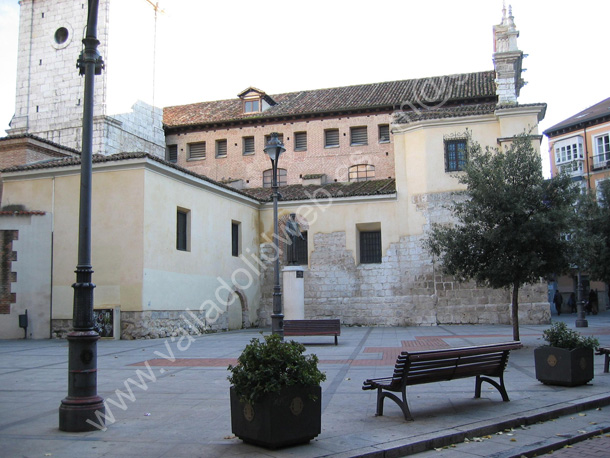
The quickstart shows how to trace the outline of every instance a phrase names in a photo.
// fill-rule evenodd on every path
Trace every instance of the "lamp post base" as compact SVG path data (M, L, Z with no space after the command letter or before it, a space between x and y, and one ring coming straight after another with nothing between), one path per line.
M82 432L98 430L105 430L105 425L104 421L105 415L105 407L103 399L99 396L95 396L90 398L81 398L75 399L68 397L62 400L59 410L59 430L67 432Z

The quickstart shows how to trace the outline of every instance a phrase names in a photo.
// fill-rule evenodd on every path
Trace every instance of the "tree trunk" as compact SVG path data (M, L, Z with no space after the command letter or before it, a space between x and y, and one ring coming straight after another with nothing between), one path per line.
M518 305L518 301L519 283L515 282L513 285L512 304L511 310L512 316L513 336L513 340L518 341L520 340L519 331Z

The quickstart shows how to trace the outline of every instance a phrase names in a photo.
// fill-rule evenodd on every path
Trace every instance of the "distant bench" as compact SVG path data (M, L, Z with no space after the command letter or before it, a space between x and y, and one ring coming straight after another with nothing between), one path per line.
M340 319L317 319L315 320L284 320L284 336L302 336L323 335L334 336L335 340L335 345L338 345L338 337L340 334Z
M393 376L383 378L369 379L364 382L362 389L367 390L377 389L377 407L376 416L383 416L383 406L384 398L388 397L398 404L402 411L406 420L412 421L413 418L409 410L406 395L406 386L451 380L461 378L476 377L475 388L475 398L479 398L481 393L481 384L485 381L494 386L501 394L503 401L508 402L509 398L504 385L503 374L507 364L510 351L523 347L519 341L496 344L426 351L408 352L404 351L399 355L395 365ZM401 392L402 400L395 395L390 392ZM493 380L488 377L496 377L498 381Z
M608 373L609 372L610 360L610 347L599 347L597 350L596 354L601 355L605 355L604 368L604 373Z

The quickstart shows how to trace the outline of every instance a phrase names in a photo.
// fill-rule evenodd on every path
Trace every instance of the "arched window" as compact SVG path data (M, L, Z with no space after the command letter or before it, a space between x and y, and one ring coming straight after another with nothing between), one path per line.
M375 166L368 164L360 164L349 167L349 181L356 181L354 182L362 181L366 181L375 178Z
M268 169L263 172L263 187L268 188L272 187L273 174L272 169ZM278 186L285 186L287 183L287 173L286 169L278 168L277 172L278 174L277 181L278 179Z

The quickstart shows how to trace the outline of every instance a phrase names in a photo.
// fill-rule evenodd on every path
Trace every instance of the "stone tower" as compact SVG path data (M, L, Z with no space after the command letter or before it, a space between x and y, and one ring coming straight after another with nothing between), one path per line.
M493 59L496 76L497 94L499 98L499 104L504 105L509 105L516 104L521 88L525 83L521 77L522 70L523 52L518 49L517 44L517 40L519 33L515 25L512 13L512 7L509 6L508 15L505 7L503 7L503 15L501 24L493 26L494 36L494 50Z
M30 134L70 148L81 150L84 80L75 66L83 47L82 40L87 19L88 5L87 0L21 0L15 115L7 131L8 135ZM152 27L155 16L146 0L100 0L98 28L99 50L107 68L96 78L95 92L93 153L107 155L122 152L143 151L164 157L165 143L162 127L162 110L152 107L153 94L154 68ZM138 33L126 25L125 17L138 17ZM140 55L141 60L132 59L130 66L123 64L130 61L122 57L128 53Z

